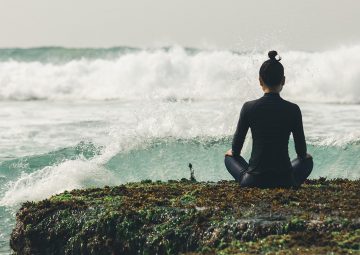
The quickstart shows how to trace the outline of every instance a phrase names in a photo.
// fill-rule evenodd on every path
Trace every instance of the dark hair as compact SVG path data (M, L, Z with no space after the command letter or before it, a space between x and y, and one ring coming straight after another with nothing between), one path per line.
M278 57L278 53L275 51L270 51L269 50L268 55L270 59L265 61L262 65L259 71L260 76L263 81L267 86L274 87L278 85L282 82L284 75L284 68L282 64L280 63L281 57L276 58L277 55Z

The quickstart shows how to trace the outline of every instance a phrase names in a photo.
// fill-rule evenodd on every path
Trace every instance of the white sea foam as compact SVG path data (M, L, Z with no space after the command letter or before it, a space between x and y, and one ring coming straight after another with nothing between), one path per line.
M114 173L104 167L104 164L112 157L118 153L126 151L131 149L138 145L139 141L128 136L129 137L123 137L122 142L117 141L112 143L105 147L102 153L91 159L86 159L80 156L78 159L65 161L56 165L51 166L47 166L42 169L29 173L24 173L13 181L8 182L6 190L0 201L0 206L10 206L17 205L26 201L35 201L43 199L62 192L66 190L88 187L97 187L107 185L115 185L120 183L121 179L114 177Z
M9 206L16 205L22 202L29 201L40 200L61 192L78 188L82 188L88 186L99 186L115 184L114 179L111 172L105 169L100 165L95 163L95 162L82 160L72 160L64 162L56 166L49 166L35 172L28 174L24 174L14 181L7 184L8 188L4 195L0 201L0 205L5 206Z
M355 145L360 144L360 132L352 132L348 133L329 136L321 139L317 138L310 142L316 146L320 146L331 147L329 146L344 147L350 145Z
M145 50L125 53L113 59L78 59L63 63L39 62L22 62L7 60L0 63L0 100L31 100L35 99L58 100L100 100L117 99L124 100L167 99L171 100L184 99L195 99L199 100L216 99L240 98L247 99L259 94L257 87L258 71L260 65L266 58L266 53L239 54L229 51L200 51L196 53L190 53L180 47L174 47L169 50ZM290 99L315 102L359 103L360 93L360 44L327 51L314 53L293 51L281 52L286 71L287 83L284 93Z
M221 133L225 132L232 127L224 125L220 126L213 123L225 117L221 111L212 115L214 119L209 119L209 112L186 111L192 107L179 107L178 103L172 104L166 104L161 102L150 107L141 107L131 116L123 115L126 120L131 122L128 124L114 123L107 134L107 138L103 141L105 144L101 154L89 160L81 158L74 160L68 160L53 166L46 166L45 168L29 173L24 173L6 184L6 190L0 200L0 205L8 206L17 205L28 200L35 201L43 199L64 191L92 186L114 185L124 182L124 178L130 181L132 177L125 173L120 173L109 170L105 166L113 157L131 150L144 149L155 139L187 139L195 138L199 143L203 139L201 136L211 137L212 136L217 137ZM198 125L205 122L205 125ZM135 169L136 162L133 163Z

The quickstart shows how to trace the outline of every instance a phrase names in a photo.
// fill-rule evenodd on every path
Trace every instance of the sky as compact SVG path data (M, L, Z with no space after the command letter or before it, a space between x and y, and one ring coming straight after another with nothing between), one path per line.
M300 0L296 1L288 0L225 0L0 0L0 29L1 33L0 47L28 47L51 46L78 47L106 47L119 46L152 47L170 45L179 45L200 48L221 48L247 50L266 48L271 45L298 50L312 50L325 49L347 44L355 44L360 42L360 0Z

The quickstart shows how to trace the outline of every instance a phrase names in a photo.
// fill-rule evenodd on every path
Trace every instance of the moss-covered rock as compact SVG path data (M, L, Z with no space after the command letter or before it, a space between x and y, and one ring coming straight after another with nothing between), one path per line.
M180 253L197 254L255 254L259 253L280 254L360 254L360 181L318 179L310 181L298 190L274 189L259 189L241 188L237 183L230 181L223 181L215 183L196 183L188 181L170 181L165 183L146 181L114 187L107 187L66 192L36 203L28 202L23 204L17 215L17 223L11 237L11 246L16 254L176 254Z

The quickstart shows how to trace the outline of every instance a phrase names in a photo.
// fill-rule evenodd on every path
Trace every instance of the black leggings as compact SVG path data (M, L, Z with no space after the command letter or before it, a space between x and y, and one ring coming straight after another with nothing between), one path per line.
M299 187L306 179L310 174L313 168L313 162L312 158L307 158L303 160L297 158L291 161L292 167L292 171L289 171L289 174L284 174L280 175L276 174L267 174L255 175L246 173L249 165L243 157L239 156L240 157L225 156L225 165L230 174L239 182L242 187L250 187L269 188L282 187L286 188L295 187Z

